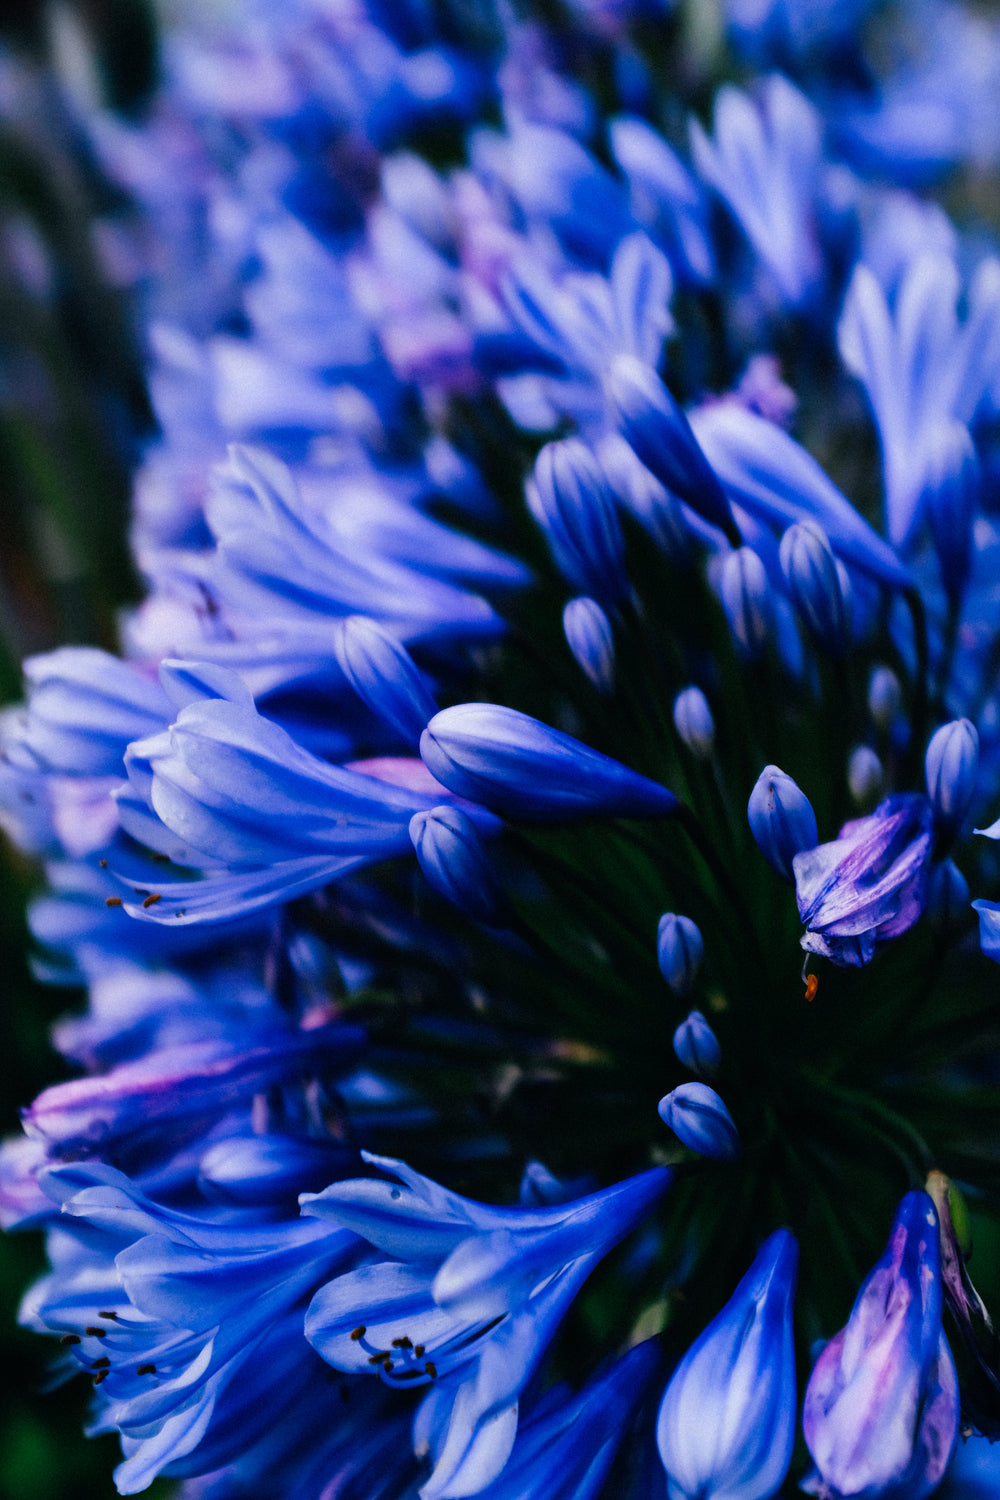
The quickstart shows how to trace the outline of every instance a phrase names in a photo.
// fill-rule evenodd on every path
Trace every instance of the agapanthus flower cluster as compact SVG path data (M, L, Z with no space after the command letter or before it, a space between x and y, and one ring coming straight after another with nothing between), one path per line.
M654 0L571 0L555 6L243 0L228 15L190 16L164 36L163 85L141 123L89 112L77 123L104 170L128 195L95 230L109 276L132 289L158 427L136 473L131 544L146 596L122 621L121 654L70 646L25 662L25 700L0 725L0 808L9 837L44 863L46 884L29 911L41 970L88 993L53 1038L78 1075L41 1093L0 1155L0 1207L6 1227L44 1229L52 1270L25 1295L23 1321L59 1341L59 1370L93 1381L92 1430L121 1433L120 1493L173 1476L184 1500L526 1500L760 1500L801 1488L826 1500L912 1500L998 1472L984 1441L1000 1438L1000 1343L990 1316L998 1268L971 1282L969 1229L1000 1214L996 992L1000 891L1000 228L973 216L970 180L999 170L1000 24L936 0L911 6L728 0L711 35L705 7Z

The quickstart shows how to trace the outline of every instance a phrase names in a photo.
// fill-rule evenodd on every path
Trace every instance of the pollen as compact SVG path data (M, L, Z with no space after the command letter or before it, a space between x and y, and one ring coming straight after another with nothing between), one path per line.
M363 1338L366 1332L366 1325L360 1325L350 1332L350 1339L356 1342Z
M142 903L143 908L147 909L159 902L162 898L161 894L157 893L151 893L145 897Z
M805 983L805 998L808 1003L814 999L819 987L819 979L817 975L811 973L807 975Z
M105 905L110 908L121 907L123 904L122 898L116 896L106 897Z

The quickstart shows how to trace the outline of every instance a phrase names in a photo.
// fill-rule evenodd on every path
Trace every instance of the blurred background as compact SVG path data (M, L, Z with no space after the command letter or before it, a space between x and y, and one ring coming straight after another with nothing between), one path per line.
M70 641L114 646L116 611L138 593L126 546L130 463L151 421L127 298L100 275L92 225L115 201L74 127L71 101L98 102L128 115L141 109L156 81L156 27L146 0L3 0L0 4L0 702L21 697L20 660ZM0 1500L103 1500L116 1494L109 1475L119 1456L117 1437L83 1438L88 1392L81 1379L48 1391L52 1345L15 1325L22 1290L45 1268L40 1235L0 1236ZM0 1017L0 1107L4 1135L19 1132L18 1109L67 1070L47 1042L54 1018L82 1003L82 994L40 986L30 977L23 909L39 876L8 849L0 863L0 967L6 986ZM164 1482L148 1493L161 1497L170 1493Z

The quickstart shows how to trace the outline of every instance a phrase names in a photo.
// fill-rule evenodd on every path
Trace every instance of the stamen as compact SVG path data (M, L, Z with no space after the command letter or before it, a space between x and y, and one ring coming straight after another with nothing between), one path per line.
M74 1333L67 1333L60 1338L59 1342L63 1345L72 1345L79 1344L81 1341L80 1336Z
M156 1367L154 1363L144 1363L137 1367L137 1375L156 1374Z
M432 1380L436 1378L437 1374L437 1370L435 1364L429 1361L425 1365L425 1370L427 1374Z
M358 1341L363 1338L366 1332L366 1325L360 1325L350 1333L350 1339L353 1341Z
M382 1351L370 1356L368 1362L371 1364L377 1365L390 1359L390 1355L389 1351Z
M394 1367L391 1360L387 1359L384 1363L383 1368L387 1374L392 1372Z
M412 1342L406 1335L392 1340L392 1347L407 1350L413 1348Z
M123 904L122 898L116 896L106 897L106 906L110 908L121 907Z
M147 909L159 902L162 898L162 895L158 893L151 893L145 897L142 903L143 908Z
M98 1315L100 1318L112 1321L118 1321L118 1315L116 1311L112 1310L99 1310Z
M103 1339L107 1337L107 1330L93 1326L89 1326L85 1328L85 1335Z
M96 1370L110 1367L110 1359L107 1357L103 1357L93 1362L92 1368Z
M101 858L99 861L99 865L101 869L106 869L108 865L108 862L106 858Z
M414 1356L418 1359L422 1358L425 1352L425 1344L417 1344L414 1348Z
M107 1377L110 1372L108 1369L101 1369L92 1375L93 1383L95 1387L102 1383Z
M805 990L805 998L807 1002L811 1002L814 998L818 990L819 984L819 979L817 975L811 973L806 977Z

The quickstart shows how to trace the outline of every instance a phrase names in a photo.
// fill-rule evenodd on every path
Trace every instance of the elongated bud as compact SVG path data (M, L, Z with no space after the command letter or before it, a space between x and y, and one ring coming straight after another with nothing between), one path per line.
M609 694L613 691L615 676L615 660L612 630L606 614L593 598L581 597L568 602L563 613L563 626L567 642L574 657L586 676L601 694Z
M409 824L409 833L422 871L430 884L461 910L487 925L502 925L508 913L479 830L458 807L444 805L414 815Z
M808 799L793 780L776 766L768 765L760 774L748 802L748 820L753 837L768 863L785 880L794 883L792 860L797 853L815 847L818 842L818 831L815 815Z
M664 978L674 993L682 998L688 994L694 981L703 956L704 946L702 936L696 924L690 918L666 912L659 920L657 948L659 965Z
M431 774L452 792L509 816L545 820L593 816L658 817L672 814L678 807L677 798L667 789L575 739L507 706L469 703L442 710L430 722L420 740L420 753Z
M538 456L533 474L526 487L526 497L532 514L545 533L555 561L567 581L575 588L611 605L623 599L629 588L624 562L624 545L613 496L602 469L586 444L576 437L546 444Z
M356 615L337 622L334 631L334 653L347 680L369 708L397 731L404 740L412 744L418 741L423 728L438 709L425 677L415 665L405 647L381 625L366 616Z
M928 918L937 931L946 932L960 926L967 917L970 909L970 891L965 877L950 858L932 865L928 877L926 912Z
M958 422L937 429L925 472L924 503L945 589L951 599L956 601L961 598L970 577L972 558L973 523L979 507L982 485L980 464L967 428Z
M622 433L643 464L668 488L707 521L723 530L735 547L741 541L726 494L704 454L683 411L654 369L628 354L613 360L605 385L613 414Z
M940 727L932 737L926 752L925 767L928 792L939 832L949 839L957 833L971 803L975 790L978 770L979 744L978 732L969 720L964 718Z
M674 725L682 741L695 757L701 760L708 759L714 750L715 730L714 721L708 701L699 687L692 686L683 690L676 698L673 709Z
M848 785L852 798L856 805L862 808L871 808L878 800L884 788L884 772L881 761L875 751L868 746L860 745L852 751L848 761L847 774Z
M819 1496L898 1495L923 1500L941 1481L957 1437L959 1410L958 1382L953 1361L941 1324L942 1292L938 1215L926 1192L910 1192L899 1205L885 1253L862 1285L847 1324L822 1350L808 1383L803 1413L803 1433L816 1467L803 1483L804 1490Z
M676 1030L673 1039L674 1052L684 1066L701 1077L713 1077L717 1074L721 1061L721 1049L714 1033L701 1011L693 1010Z
M880 666L873 669L869 682L868 695L868 709L875 727L883 732L888 732L899 713L902 706L902 689L897 676L891 669L885 666Z
M669 1500L719 1496L731 1500L768 1500L782 1485L794 1447L797 1403L792 1315L799 1255L795 1238L782 1228L765 1242L728 1303L683 1357L666 1388L657 1420L657 1445L666 1473Z
M629 511L655 540L666 556L678 566L688 566L693 558L693 535L681 504L641 461L636 453L621 434L615 432L604 435L597 447L597 455L613 492L621 505Z
M690 1150L709 1159L719 1161L735 1161L742 1155L742 1148L737 1128L727 1107L717 1093L707 1085L698 1081L678 1086L659 1102L658 1112L662 1120Z
M755 660L763 653L771 633L773 611L769 583L764 565L757 553L748 547L740 547L722 559L719 577L721 599L738 650L745 659Z
M793 525L784 533L780 546L780 561L795 608L820 647L832 656L841 657L847 644L848 612L835 557L823 528L815 521L807 520Z

